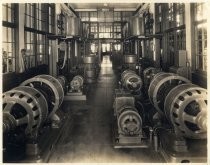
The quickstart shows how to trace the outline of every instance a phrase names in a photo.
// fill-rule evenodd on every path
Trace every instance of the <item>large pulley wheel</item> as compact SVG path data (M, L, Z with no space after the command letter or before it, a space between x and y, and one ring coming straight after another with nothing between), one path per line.
M118 114L118 127L121 133L125 135L131 136L135 135L139 135L141 131L142 124L142 120L136 109L133 107L129 107L129 106L127 107L122 107L120 111L120 114Z
M60 106L62 104L64 96L64 91L62 86L60 82L55 78L49 75L39 75L25 81L20 85L25 86L29 86L34 88L38 90L45 96L46 100L48 100L48 108L49 114L48 119L49 119L53 116Z
M177 132L183 136L190 138L198 139L202 139L207 137L207 90L205 89L192 84L182 84L172 89L167 96L165 100L165 106L164 108L167 119L173 124Z
M123 72L122 75L122 83L124 87L128 90L132 92L136 92L140 91L140 88L141 90L143 84L141 78L133 71L127 70Z
M30 87L23 86L19 86L3 94L3 129L4 131L8 131L16 127L22 127L25 131L26 134L29 134L37 130L44 122L47 118L48 114L48 107L47 102L45 98L42 94L42 93L35 89Z
M178 85L186 83L190 83L190 81L189 80L185 78L172 73L166 73L160 72L162 73L157 73L152 80L149 87L148 94L150 101L154 106L158 112L162 115L164 115L164 104L165 98L170 91L172 89Z

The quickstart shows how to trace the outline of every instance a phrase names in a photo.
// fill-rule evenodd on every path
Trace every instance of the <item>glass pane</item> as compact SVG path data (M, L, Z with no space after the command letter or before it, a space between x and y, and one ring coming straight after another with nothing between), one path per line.
M35 45L33 44L32 43L30 48L31 50L31 55L34 55L35 53Z
M12 32L11 28L8 28L8 42L11 42L12 40Z
M8 22L12 22L11 11L11 9L10 8L6 9L8 10Z
M30 49L30 44L26 44L26 47L27 51L26 55L30 55L31 53L30 54L31 50L30 52L31 47Z
M6 27L2 27L2 40L3 42L7 42L7 28Z
M30 39L32 40L29 42L34 43L35 42L34 37L34 33L30 32L32 33L30 33L31 37Z
M31 7L31 12L30 12L32 17L34 17L34 5L31 5L30 9Z
M25 34L26 41L24 42L29 43L30 43L30 34L31 33L27 32Z
M34 17L31 17L30 20L30 24L31 28L35 28L35 24Z
M7 21L7 9L3 4L2 9L2 19L3 21Z
M8 43L8 53L10 53L14 52L12 50L12 43ZM9 54L11 55L13 54Z

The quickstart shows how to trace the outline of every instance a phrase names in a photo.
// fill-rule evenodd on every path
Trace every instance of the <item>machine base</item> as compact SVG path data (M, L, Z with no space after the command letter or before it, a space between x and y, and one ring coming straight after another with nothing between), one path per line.
M73 119L71 118L71 114L64 114L63 112L59 111L58 110L57 114L61 120L61 121L59 124L58 128L53 128L49 125L45 126L41 129L41 133L38 138L37 144L28 144L29 148L30 146L33 147L29 149L32 150L29 152L38 153L36 154L28 156L26 152L28 151L16 151L18 156L19 152L22 154L21 158L15 160L14 158L13 160L13 155L10 155L10 159L8 156L8 159L4 160L5 163L46 163L49 161L50 157L54 150L56 145L58 142L61 136L61 135L65 130L65 129L73 124L68 125L69 123L73 123ZM5 155L4 155L2 156L7 156Z
M170 133L166 131L160 133L160 140L161 144L160 151L167 163L203 163L207 162L207 145L206 140L200 140L184 139L186 140L181 142L173 133Z
M119 136L116 122L115 120L113 127L113 147L116 148L148 148L150 147L150 143L148 139L148 137L147 139L144 133L144 131L142 136L126 136L120 135Z
M86 101L87 99L85 94L84 96L82 92L81 92L68 92L64 97L64 101Z

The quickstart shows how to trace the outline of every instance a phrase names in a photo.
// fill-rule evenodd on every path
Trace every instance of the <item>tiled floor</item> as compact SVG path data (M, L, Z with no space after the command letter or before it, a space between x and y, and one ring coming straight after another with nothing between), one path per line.
M98 79L97 83L90 85L87 96L88 110L77 110L73 117L74 118L73 129L69 129L67 128L63 135L62 141L58 145L55 151L52 155L50 159L51 163L112 163L118 162L129 163L133 163L164 162L162 156L152 150L148 149L114 149L112 142L112 126L111 128L113 112L112 106L113 104L114 89L117 87L117 80L116 75L113 71L108 58L104 57L100 73Z

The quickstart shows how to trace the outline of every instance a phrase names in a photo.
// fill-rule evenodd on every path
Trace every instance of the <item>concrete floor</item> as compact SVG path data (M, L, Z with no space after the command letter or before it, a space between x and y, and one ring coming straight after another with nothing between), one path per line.
M113 70L110 62L108 57L104 57L97 83L91 84L88 92L87 97L88 110L80 109L74 111L73 119L74 118L73 126L66 129L62 136L63 136L57 146L54 153L52 154L49 162L54 163L117 163L121 162L126 163L135 163L164 162L162 156L150 149L114 149L112 141L112 125L113 107L112 109L113 102L114 90L117 86L117 80L116 75Z

